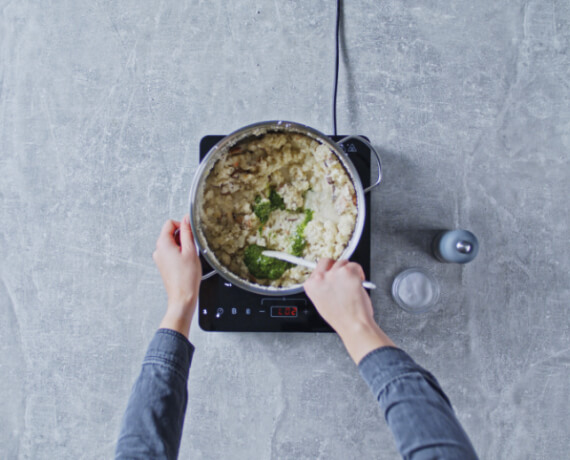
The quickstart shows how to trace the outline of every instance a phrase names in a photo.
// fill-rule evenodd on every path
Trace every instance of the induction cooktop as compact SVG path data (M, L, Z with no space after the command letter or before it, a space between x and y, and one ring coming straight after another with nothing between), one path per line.
M200 327L205 331L236 332L333 332L332 328L324 321L304 292L282 297L259 295L242 289L229 282L217 274L201 282L198 309ZM370 149L357 139L351 139L341 146L357 169L364 188L370 186L371 158ZM366 193L365 198L366 219L360 241L350 260L360 263L363 268L367 279L370 279L370 196ZM225 136L219 135L207 135L200 141L200 161L204 158L210 149ZM209 273L213 270L201 256L203 274ZM336 142L347 136L329 136Z

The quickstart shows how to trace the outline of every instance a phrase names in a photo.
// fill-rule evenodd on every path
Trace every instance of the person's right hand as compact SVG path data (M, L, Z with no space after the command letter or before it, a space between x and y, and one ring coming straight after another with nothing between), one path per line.
M359 264L345 260L335 261L325 258L320 260L316 268L304 284L305 291L323 318L339 335L343 341L349 353L356 363L369 352L382 346L396 346L378 326L374 320L372 304L369 296L362 286L365 276L362 268Z
M335 331L342 335L342 331L355 323L364 324L374 323L373 310L370 298L362 286L362 282L365 278L363 270L359 264L345 260L336 261L324 257L318 263L316 268L304 285L305 291L321 315Z

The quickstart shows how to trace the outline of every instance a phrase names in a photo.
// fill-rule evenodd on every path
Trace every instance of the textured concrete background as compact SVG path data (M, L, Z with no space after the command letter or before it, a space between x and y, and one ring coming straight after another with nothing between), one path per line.
M0 459L99 459L112 457L121 416L146 347L164 311L165 294L150 255L163 220L184 215L201 136L228 132L254 121L282 118L302 122L330 133L335 11L333 1L51 1L0 0ZM570 68L570 4L566 1L391 1L344 3L344 42L339 95L339 132L367 134L383 154L386 182L373 193L373 280L380 287L372 294L378 320L395 341L438 377L483 459L567 458L570 420L569 230ZM197 347L189 383L190 399L180 458L221 459L369 459L398 457L390 434L375 403L336 336L311 334L206 334L194 324L191 338ZM398 310L388 294L392 278L410 265L427 268L438 278L443 296L435 312L415 317ZM482 248L476 261L465 266L437 264L428 254L429 240L437 228L467 227L480 237Z

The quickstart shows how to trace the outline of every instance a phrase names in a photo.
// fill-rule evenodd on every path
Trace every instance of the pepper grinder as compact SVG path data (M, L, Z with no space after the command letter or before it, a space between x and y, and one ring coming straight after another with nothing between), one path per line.
M479 248L479 244L475 235L467 230L458 229L456 230L449 230L441 231L434 239L432 243L432 251L435 258L442 262L464 264L473 260L477 255Z

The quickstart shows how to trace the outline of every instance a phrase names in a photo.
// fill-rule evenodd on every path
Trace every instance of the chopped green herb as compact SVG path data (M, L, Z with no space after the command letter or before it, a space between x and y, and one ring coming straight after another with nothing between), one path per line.
M305 209L305 218L303 222L302 222L297 230L298 233L299 231L302 235L307 225L313 218L313 210L309 209Z
M268 220L272 211L279 209L284 210L285 206L283 198L276 192L275 188L271 187L269 189L269 199L262 199L261 195L256 196L254 204L252 208L255 214L258 218L262 224L265 224Z
M292 255L299 257L301 257L307 243L304 237L304 232L307 225L313 218L313 211L309 209L305 209L305 218L302 223L297 226L294 238L293 236Z
M298 234L296 234L293 240L293 243L291 251L292 255L299 257L301 257L304 249L305 249L307 243L304 237Z
M262 255L262 252L268 248L253 244L247 247L244 253L244 262L251 274L258 279L267 279L274 280L280 278L286 270L293 266L290 263Z
M256 198L256 204L254 204L253 209L254 212L262 224L264 224L267 222L272 211L273 210L270 201L259 201L258 203Z
M285 206L283 198L276 192L275 188L271 187L269 193L269 200L271 204L272 208L272 210L277 209L285 210Z

